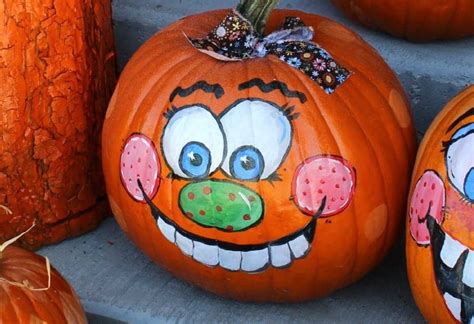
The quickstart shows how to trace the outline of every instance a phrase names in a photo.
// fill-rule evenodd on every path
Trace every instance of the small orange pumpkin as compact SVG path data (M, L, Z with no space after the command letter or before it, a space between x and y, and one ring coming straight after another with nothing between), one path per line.
M124 70L107 111L103 136L103 163L109 200L117 221L128 236L152 259L179 277L222 296L251 301L299 301L323 296L360 278L381 260L398 237L415 149L414 131L408 105L403 90L394 74L376 52L352 31L326 18L297 11L275 10L270 17L266 31L275 31L287 16L297 16L316 31L315 41L353 74L331 94L327 94L316 82L294 67L306 59L323 72L325 61L314 58L314 53L304 52L287 64L274 55L239 61L221 61L195 50L184 34L201 38L213 29L219 38L240 27L241 21L223 11L208 12L183 19L155 35L135 54Z
M411 195L411 201L408 212L406 241L408 273L412 290L417 303L426 319L431 323L472 323L474 319L474 86L470 86L450 102L435 120L427 132L420 148L413 176Z
M440 39L455 39L474 35L474 1L470 0L459 0L457 1L447 0L334 0L333 1L344 13L352 19L368 27L387 32L397 37L405 38L411 41L428 41Z
M35 220L37 227L19 242L25 247L34 249L46 244L50 244L95 228L108 211L100 160L99 137L105 111L115 83L115 61L110 0L71 0L65 1L43 0L6 0L0 2L0 110L2 117L0 121L0 203L7 204L16 213L12 216L0 212L0 242L25 230Z
M55 269L50 267L49 260L29 251L13 246L6 246L14 242L18 237L0 246L0 323L17 323L21 324L32 323L87 323L86 317L78 297L65 279Z

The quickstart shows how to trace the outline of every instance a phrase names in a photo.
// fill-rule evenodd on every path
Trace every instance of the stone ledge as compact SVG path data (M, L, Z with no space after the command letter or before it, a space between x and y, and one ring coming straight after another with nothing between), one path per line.
M376 48L398 75L408 95L410 96L419 136L423 134L435 116L450 99L469 84L474 83L474 37L462 40L449 42L436 42L424 44L415 44L391 37L385 34L372 31L353 23L347 19L331 4L330 0L281 0L280 8L297 9L329 17L347 26L356 31L367 41ZM119 56L119 64L121 68L137 48L153 34L174 21L185 16L204 11L222 8L229 8L235 5L236 0L186 0L178 1L156 0L114 0L114 16Z
M337 292L326 298L311 302L295 304L261 304L241 303L223 299L177 279L163 269L157 266L139 251L125 236L112 218L108 218L95 232L42 249L40 253L49 257L52 263L69 281L75 288L87 312L91 314L91 323L104 323L104 317L132 323L182 322L205 323L293 323L423 323L423 319L417 309L410 292L404 263L403 244L399 245L385 260L381 265L359 282ZM119 323L111 320L106 323Z

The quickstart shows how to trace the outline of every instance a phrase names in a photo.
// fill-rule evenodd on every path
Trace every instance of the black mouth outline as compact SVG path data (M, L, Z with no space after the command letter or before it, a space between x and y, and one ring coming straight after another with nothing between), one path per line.
M435 275L437 286L442 295L448 293L452 296L461 300L461 319L462 323L469 323L474 317L474 289L465 284L462 280L464 267L470 250L466 246L466 250L462 252L453 268L448 267L441 259L441 253L446 236L447 235L433 217L429 216L427 220L427 224L430 234L430 238L434 267Z
M306 225L301 229L293 233L278 239L259 244L237 244L203 237L190 232L183 229L172 220L165 215L152 201L145 192L140 180L138 178L137 182L139 187L146 202L150 208L152 215L157 222L160 217L166 224L173 226L177 232L191 240L200 242L211 246L215 246L230 251L244 252L260 250L271 247L285 244L302 235L305 237L310 245L314 239L317 222L324 210L326 205L326 197L324 197L318 210L307 225Z

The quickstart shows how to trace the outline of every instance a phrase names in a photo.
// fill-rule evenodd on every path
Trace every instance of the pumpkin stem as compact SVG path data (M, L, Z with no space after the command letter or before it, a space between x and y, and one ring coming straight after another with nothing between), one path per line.
M49 259L45 256L45 263L48 280L47 286L43 288L36 288L32 287L28 280L23 280L23 282L14 282L1 277L0 278L0 282L5 282L10 285L18 287L25 288L31 291L45 291L50 289L51 285L51 279L52 275L51 270L51 265ZM36 225L36 220L31 227L22 233L17 236L10 239L0 245L0 261L2 258L2 254L5 249L33 229ZM0 204L0 208L5 210L6 213L12 214L11 210L4 206Z
M237 7L237 11L245 18L254 26L255 30L259 35L263 35L266 25L272 10L278 4L279 0L241 0Z
M36 226L36 222L34 222L32 226L28 229L22 233L17 236L12 238L8 240L2 244L0 244L0 259L1 261L3 251L9 246L16 242L18 240L24 235L28 233L30 231ZM11 212L7 207L1 206L3 207L10 211Z

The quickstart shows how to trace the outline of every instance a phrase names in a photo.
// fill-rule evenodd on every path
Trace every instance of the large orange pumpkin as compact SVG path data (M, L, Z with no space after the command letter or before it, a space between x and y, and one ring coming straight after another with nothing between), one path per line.
M408 270L411 287L417 303L423 314L430 323L448 323L453 322L472 323L474 319L474 86L471 86L453 99L437 117L427 132L420 148L413 176L410 207L408 212L406 241Z
M352 19L359 22L368 27L384 31L389 33L397 37L402 37L412 41L428 41L440 39L455 39L474 35L474 1L470 0L415 0L333 0L334 3Z
M177 276L215 293L240 300L261 301L300 301L323 296L360 278L381 260L396 240L400 229L415 146L413 125L406 98L398 80L379 55L356 34L344 27L323 17L290 10L276 10L270 16L267 32L276 30L286 16L298 16L316 31L316 42L353 74L332 94L326 94L320 86L305 74L274 56L233 62L220 61L193 48L185 36L203 37L223 20L228 11L213 11L182 19L154 36L135 54L124 70L107 111L103 136L103 161L107 190L113 212L122 229L148 256ZM302 53L301 59L314 59L310 53ZM226 33L217 27L216 34Z
M107 104L115 82L114 51L110 0L72 0L64 1L42 0L6 0L0 2L0 109L2 116L0 123L0 203L8 204L15 213L14 217L0 212L0 242L23 231L35 220L38 226L21 241L23 245L30 248L36 248L94 228L107 213L107 205L101 169L99 146L99 136Z
M86 317L76 293L58 271L50 267L48 260L32 252L17 247L2 245L0 249L0 323L31 323L87 323Z

